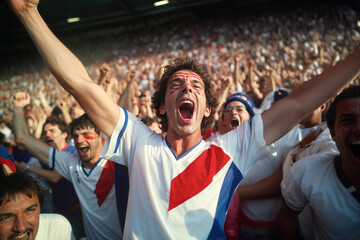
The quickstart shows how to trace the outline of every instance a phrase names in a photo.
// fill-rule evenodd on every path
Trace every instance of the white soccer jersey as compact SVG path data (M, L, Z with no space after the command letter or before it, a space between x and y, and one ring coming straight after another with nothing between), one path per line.
M285 177L288 172L290 168L296 161L311 155L323 152L330 152L339 153L335 143L331 137L331 135L329 129L325 126L327 125L322 125L322 128L325 128L316 139L303 148L301 148L297 146L290 151L287 155L282 168L283 172L283 176Z
M302 140L310 131L318 128L318 126L311 128L302 128L299 124L290 131L280 139L274 143L276 148L277 156L267 156L260 160L255 163L248 173L244 178L240 185L246 185L254 183L280 170L288 152ZM281 202L281 197L275 197L277 198L260 199L244 201L241 202L242 211L247 217L254 221L261 221L263 222L276 221L278 217L278 213L280 208ZM268 224L264 222L264 226L268 226ZM258 228L261 224L259 222Z
M338 150L335 143L332 139L329 130L326 125L322 125L323 130L319 136L313 141L306 146L302 148L297 146L289 152L283 165L283 180L288 173L290 168L297 160L301 160L305 157L324 152L331 152L339 154ZM304 240L310 240L314 238L314 228L312 212L308 205L307 205L298 216L301 235Z
M82 211L85 231L87 239L91 240L108 239L108 240L121 239L122 235L117 209L114 184L114 163L101 158L98 161L92 169L88 170L84 168L77 152L73 153L61 151L51 148L49 152L49 166L51 167L55 166L55 170L59 172L64 177L73 183L76 192L80 202Z
M65 217L59 214L40 214L39 219L39 227L36 236L35 240L75 240L70 223Z
M244 175L250 168L255 160L271 153L263 138L263 126L261 116L257 116L243 124L236 129L220 137L214 142L206 142L202 140L196 145L177 159L166 139L155 133L133 115L120 107L121 114L117 125L113 131L105 158L127 166L129 170L130 188L124 235L124 239L214 239L225 238L223 227L227 209L234 191Z
M291 167L289 172L281 184L282 192L284 200L288 208L296 212L300 212L308 203L312 211L314 222L314 229L315 239L360 239L360 204L350 192L341 182L336 172L334 161L337 153L327 152L310 156L298 161Z

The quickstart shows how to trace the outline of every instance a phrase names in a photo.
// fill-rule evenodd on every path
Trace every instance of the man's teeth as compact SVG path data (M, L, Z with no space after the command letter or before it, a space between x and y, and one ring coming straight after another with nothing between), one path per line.
M193 103L189 100L185 100L180 103L182 104L189 104L193 105Z
M29 236L27 236L28 234L28 232L25 233L21 235L15 236L14 239L20 239L26 236L28 237L26 238L27 240Z
M360 144L360 140L355 140L357 141L354 141L350 144L355 145L359 145Z
M89 149L89 147L80 147L80 151L83 153L88 151Z

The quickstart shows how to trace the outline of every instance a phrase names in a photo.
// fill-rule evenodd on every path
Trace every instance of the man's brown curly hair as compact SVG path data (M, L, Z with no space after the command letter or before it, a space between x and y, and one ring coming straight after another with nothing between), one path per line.
M205 90L206 102L207 106L211 107L211 112L209 117L204 117L201 124L201 129L203 133L211 122L216 108L218 104L214 89L212 87L211 81L207 71L204 67L199 64L195 60L188 58L177 58L172 62L165 66L164 72L161 78L156 85L156 91L153 96L152 101L152 105L154 109L155 107L157 117L160 119L161 128L165 133L168 129L168 123L166 114L160 114L159 110L160 106L164 103L168 80L175 72L182 70L189 70L199 75L202 79L204 83Z

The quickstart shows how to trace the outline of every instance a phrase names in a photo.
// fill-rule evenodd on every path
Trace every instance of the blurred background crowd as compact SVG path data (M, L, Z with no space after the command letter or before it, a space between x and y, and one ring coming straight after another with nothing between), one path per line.
M230 87L228 94L245 90L252 98L260 100L273 90L280 87L290 91L336 62L342 59L360 44L359 7L356 1L352 4L318 5L301 6L290 11L285 8L277 11L261 11L245 15L239 14L238 18L204 20L195 22L191 19L167 23L149 30L132 32L120 36L92 39L88 41L80 40L71 42L70 49L85 62L90 77L104 87L116 102L133 112L141 118L148 117L153 118L154 114L150 106L154 87L164 65L173 59L179 57L188 57L196 59L208 69L218 93L223 93L225 88ZM35 129L45 117L50 115L52 110L70 112L70 117L78 116L81 110L77 103L58 84L36 55L25 56L19 55L11 67L2 68L0 76L1 85L0 89L0 115L2 122L1 132L5 133L8 143L11 139L11 134L4 130L5 125L11 129L12 108L11 95L15 90L26 89L32 96L33 102L27 119Z

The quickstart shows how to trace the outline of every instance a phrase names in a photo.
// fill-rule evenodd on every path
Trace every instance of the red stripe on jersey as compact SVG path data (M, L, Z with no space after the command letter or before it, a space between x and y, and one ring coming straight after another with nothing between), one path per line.
M96 185L94 193L96 194L98 201L98 206L99 204L99 208L105 200L114 184L114 162L110 161L107 161Z
M9 159L7 159L0 157L0 166L2 165L6 165L10 168L13 173L17 172L16 171L16 168L12 161Z
M223 168L230 159L230 158L219 146L211 145L210 149L207 149L181 173L173 179L171 183L170 194L169 206L168 211L176 207L199 193L209 185L213 181L213 177Z

